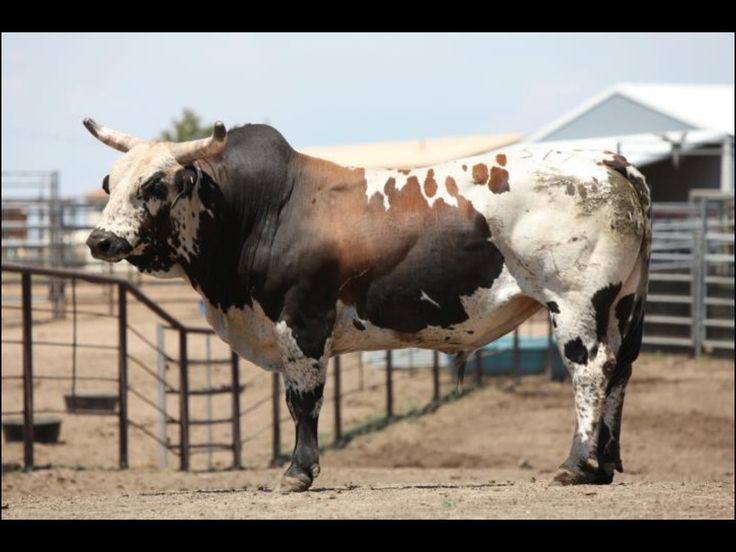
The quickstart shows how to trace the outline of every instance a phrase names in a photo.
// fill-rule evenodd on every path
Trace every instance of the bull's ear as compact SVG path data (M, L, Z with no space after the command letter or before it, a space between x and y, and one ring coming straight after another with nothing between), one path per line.
M174 180L177 194L171 206L172 207L183 197L190 197L198 179L198 172L193 168L187 168L177 172Z
M192 169L188 168L178 172L176 176L175 181L178 196L187 196L191 195L197 177L196 172Z

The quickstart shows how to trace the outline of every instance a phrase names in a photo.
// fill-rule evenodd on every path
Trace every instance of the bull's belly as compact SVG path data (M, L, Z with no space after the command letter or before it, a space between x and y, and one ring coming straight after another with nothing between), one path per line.
M336 326L333 333L332 354L340 354L349 352L414 347L440 350L449 353L476 349L498 338L512 330L542 307L540 303L524 294L506 268L491 288L479 288L473 294L460 298L468 319L445 326L428 326L416 332L404 332L378 326L360 317L353 306L338 302ZM413 316L414 312L406 315Z

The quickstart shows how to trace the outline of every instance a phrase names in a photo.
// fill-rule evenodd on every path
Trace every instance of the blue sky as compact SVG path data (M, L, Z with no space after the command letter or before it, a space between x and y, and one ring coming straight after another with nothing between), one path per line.
M119 154L95 141L80 124L88 115L105 125L143 137L154 137L188 106L208 121L222 120L228 125L266 121L280 130L295 148L299 147L515 131L531 133L603 89L619 82L730 83L734 82L734 38L732 34L537 34L445 34L423 33L389 34L182 34L25 34L2 33L2 170L60 170L62 195L78 195L97 187Z

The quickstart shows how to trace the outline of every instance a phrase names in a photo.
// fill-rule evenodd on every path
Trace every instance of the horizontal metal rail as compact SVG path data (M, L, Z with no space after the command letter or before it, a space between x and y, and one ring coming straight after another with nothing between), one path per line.
M113 377L95 376L77 376L73 378L70 376L62 376L40 375L34 374L34 380L60 380L62 381L75 379L81 381L103 381L116 382L119 380ZM4 375L1 379L22 379L23 375Z
M703 322L704 325L709 327L730 328L735 328L734 319L705 319Z
M693 342L692 338L686 337L680 337L682 338L665 336L644 335L643 339L643 343L649 345L681 346L693 347Z
M693 320L692 317L674 316L663 315L647 314L645 317L645 323L660 324L691 325Z
M117 276L97 274L84 271L36 266L31 266L14 262L3 262L1 266L2 271L21 274L26 273L33 275L38 275L71 279L74 278L92 283L113 284L124 287L127 292L165 321L171 328L189 333L210 334L215 333L211 328L201 327L189 327L181 323L155 302L142 293L138 288L125 279Z
M649 276L650 281L677 282L691 282L693 278L691 274L673 274L667 273L651 272Z
M707 339L702 343L707 347L714 348L727 349L734 350L734 341L724 340L717 340Z
M731 298L709 297L705 297L703 302L707 305L718 306L735 306L735 300Z
M68 347L74 347L75 345L64 342L48 341L34 340L33 345L45 346ZM118 347L114 346L85 344L76 344L77 348L82 348L102 350L118 350ZM23 340L2 339L2 343L13 344L23 344Z
M709 275L704 278L706 284L729 285L734 287L734 280L733 276L711 276Z
M232 423L232 418L218 418L209 420L205 419L201 420L191 419L187 422L191 425L215 425L219 424ZM175 418L171 418L167 420L167 424L176 424L180 423L180 420Z
M694 299L690 296L675 295L655 294L649 294L647 297L647 302L652 303L674 303L691 304Z

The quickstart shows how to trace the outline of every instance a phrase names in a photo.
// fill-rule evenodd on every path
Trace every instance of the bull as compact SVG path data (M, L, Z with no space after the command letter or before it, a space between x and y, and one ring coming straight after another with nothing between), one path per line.
M514 329L539 309L547 308L563 360L571 376L577 417L570 452L552 480L560 484L611 483L615 471L623 471L620 453L621 421L625 390L641 345L651 239L650 195L643 175L622 156L609 152L563 151L522 145L422 168L381 170L346 167L296 152L278 131L268 125L250 124L229 130L219 121L209 138L180 143L143 140L84 120L84 125L98 140L123 153L102 181L109 200L87 243L93 257L112 263L125 259L143 272L162 278L183 277L204 299L208 324L243 358L283 376L287 405L296 426L296 442L291 461L279 484L282 491L306 491L320 472L317 431L329 357L355 351L418 347L457 354L458 366L475 350Z

